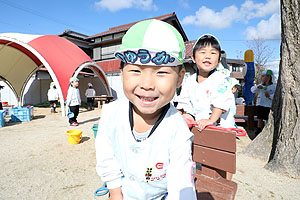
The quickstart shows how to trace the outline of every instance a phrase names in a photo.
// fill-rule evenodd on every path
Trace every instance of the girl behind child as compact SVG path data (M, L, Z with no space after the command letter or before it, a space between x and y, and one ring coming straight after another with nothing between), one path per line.
M257 97L256 104L258 112L257 117L258 117L257 130L255 134L257 135L262 131L263 127L263 120L268 120L268 116L271 108L276 86L272 81L273 74L272 70L266 70L261 73L261 84L257 85L251 87L251 92L253 93L257 93Z
M96 94L95 89L93 87L92 83L88 83L88 88L85 93L85 95L87 98L88 110L93 110L94 101L94 97Z
M192 57L193 61L197 66L197 72L189 77L187 79L183 85L181 93L175 100L178 102L177 109L183 113L183 117L193 120L196 120L199 129L202 130L208 125L217 123L222 113L228 111L234 99L229 82L230 76L230 72L219 65L221 58L221 49L220 44L216 37L206 33L197 40L193 48L193 55ZM220 126L225 127L232 127L231 123L227 123L228 120L221 120Z

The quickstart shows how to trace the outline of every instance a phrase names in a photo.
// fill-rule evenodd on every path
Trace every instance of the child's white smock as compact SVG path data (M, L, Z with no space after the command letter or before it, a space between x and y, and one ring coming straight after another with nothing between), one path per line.
M210 116L214 107L224 110L224 111L228 111L234 99L229 82L228 70L222 70L220 71L216 71L213 73L205 80L199 84L197 81L197 73L194 74L187 78L186 82L182 85L182 89L180 95L176 99L177 103L178 101L177 109L182 109L186 112L194 116L196 121L203 119L209 119ZM229 116L224 112L221 116L220 126L225 127L233 127L232 122L235 119L228 118L224 118Z
M48 101L55 101L59 99L59 95L57 89L53 88L53 87L52 85L48 91L47 95L48 97Z
M92 88L88 88L85 93L85 96L89 98L91 98L95 96L96 94L95 89Z
M81 105L81 101L79 89L77 88L73 88L75 87L70 86L68 91L67 96L66 104L70 104L70 106L74 106Z
M191 150L193 135L189 130L185 122L172 104L165 116L152 135L142 142L137 142L132 135L129 119L129 102L126 98L104 105L102 111L101 118L99 123L95 146L97 163L96 170L109 189L121 187L124 200L130 200L137 199L141 200L160 199L168 191L168 199L174 199L191 200L196 199L193 177L192 177L194 166L192 161Z
M276 85L274 84L270 84L272 85L266 86L260 85L264 88L261 89L257 88L259 85L252 86L251 88L251 92L253 93L257 93L257 97L256 104L258 106L268 107L271 108L272 104L272 100L273 100L276 88ZM268 92L270 96L269 98L266 97L264 93L267 92Z

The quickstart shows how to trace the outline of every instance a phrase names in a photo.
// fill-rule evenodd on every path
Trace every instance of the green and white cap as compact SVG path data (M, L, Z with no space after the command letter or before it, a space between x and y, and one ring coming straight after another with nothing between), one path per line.
M79 81L79 79L75 77L71 77L69 81L70 83L74 82Z
M184 61L185 54L185 49L184 42L181 35L174 27L167 23L156 19L152 19L139 22L131 27L124 36L122 40L122 44L119 50L115 51L115 57L126 63L145 65L172 66L181 65Z
M262 75L268 75L273 76L273 74L272 70L266 69L268 70L264 70L261 74Z
M211 38L217 41L220 47L221 47L220 42L218 39L218 38L211 34L204 34L200 36L195 43L194 42L193 49L194 49L196 45L199 41L200 40Z

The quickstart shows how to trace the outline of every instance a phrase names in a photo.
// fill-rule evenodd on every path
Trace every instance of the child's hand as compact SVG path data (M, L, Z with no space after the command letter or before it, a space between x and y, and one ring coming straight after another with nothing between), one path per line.
M263 86L262 85L258 85L257 88L259 89L263 89Z
M123 200L123 196L110 196L109 200Z
M208 125L212 125L214 122L212 120L208 119L202 119L198 121L197 122L199 131L201 131Z
M270 96L268 92L264 92L264 95L268 98L270 98Z
M120 188L110 189L109 190L110 197L109 200L123 200L123 197L121 188L119 187Z
M194 122L194 118L189 114L184 113L183 115L182 113L182 117L185 119L193 120Z

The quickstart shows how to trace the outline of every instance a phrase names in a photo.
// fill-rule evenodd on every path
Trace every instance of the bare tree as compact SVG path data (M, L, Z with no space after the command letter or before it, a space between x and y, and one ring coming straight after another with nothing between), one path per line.
M256 38L256 39L247 41L247 47L253 51L254 55L254 61L256 70L255 77L255 83L258 84L260 79L260 74L265 68L266 63L272 58L274 51L274 49L271 49L266 40L260 38Z
M247 154L256 157L258 157L268 162L266 168L276 172L284 173L296 178L300 178L300 1L296 0L292 1L288 0L281 0L281 29L282 33L281 52L281 57L277 87L268 121L264 129L244 151Z

